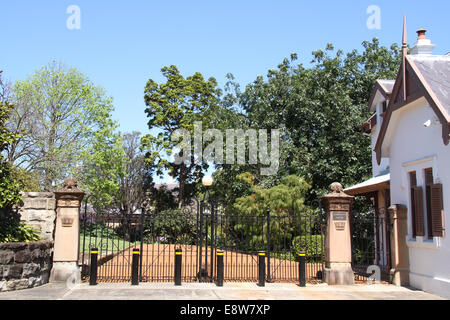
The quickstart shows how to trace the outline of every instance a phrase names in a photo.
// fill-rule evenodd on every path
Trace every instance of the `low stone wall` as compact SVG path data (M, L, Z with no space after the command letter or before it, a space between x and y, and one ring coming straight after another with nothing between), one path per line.
M36 287L48 283L49 278L52 265L52 261L53 241L46 241L44 242L16 243L6 243L0 244L0 292L18 290Z
M40 235L43 241L54 241L54 235L56 215L55 207L56 205L56 201L53 193L47 193L41 192L37 193L33 192L22 193L23 199L23 204L19 209L19 213L21 217L21 221L40 231Z

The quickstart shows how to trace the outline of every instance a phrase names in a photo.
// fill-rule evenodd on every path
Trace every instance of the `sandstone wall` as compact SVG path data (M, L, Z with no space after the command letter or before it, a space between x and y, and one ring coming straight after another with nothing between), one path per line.
M25 289L39 286L48 283L51 267L52 269L52 261L53 241L46 241L44 242L16 243L6 243L0 244L0 292Z

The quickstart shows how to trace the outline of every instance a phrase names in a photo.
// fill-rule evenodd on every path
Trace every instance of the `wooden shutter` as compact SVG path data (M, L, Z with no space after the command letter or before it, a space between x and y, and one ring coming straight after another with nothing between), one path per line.
M438 237L444 237L443 209L443 189L441 184L431 185L431 204L432 224L432 228L433 236Z
M421 187L414 187L414 201L415 223L416 230L415 235L418 236L423 236L425 235L424 226L424 220L423 191Z
M425 169L425 188L426 208L427 230L428 238L431 239L433 238L432 223L432 219L431 198L431 186L434 182L433 171L432 167L427 169Z

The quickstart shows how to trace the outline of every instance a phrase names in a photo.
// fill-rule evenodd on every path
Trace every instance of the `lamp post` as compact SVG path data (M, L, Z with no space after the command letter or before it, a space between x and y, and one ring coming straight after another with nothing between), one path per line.
M206 176L202 179L202 183L206 190L203 201L205 201L206 198L208 194L210 187L213 185L214 181L212 177L210 176Z
M201 201L200 224L201 243L200 250L200 262L202 260L202 255L203 235L202 237L203 224L204 206L208 196L209 196L209 191L214 182L213 178L210 176L205 176L202 180L202 184L205 188L205 192L203 200ZM210 240L211 252L210 275L209 277L211 282L213 279L213 269L214 253L213 249L214 229L214 209L212 201L211 202L211 242ZM205 257L205 265L204 270L200 264L200 277L207 277L208 257L208 240L207 236L206 236L205 243L206 250ZM208 233L208 220L206 220L205 235Z

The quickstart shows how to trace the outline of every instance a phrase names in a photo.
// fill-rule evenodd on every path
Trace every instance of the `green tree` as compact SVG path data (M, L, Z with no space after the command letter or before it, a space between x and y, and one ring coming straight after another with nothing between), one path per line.
M260 76L241 93L233 94L233 103L237 103L246 119L246 128L282 129L280 149L280 170L276 176L258 177L258 166L244 166L240 169L235 166L219 166L232 174L218 174L216 178L225 180L217 183L230 186L227 190L234 190L231 186L240 183L236 177L239 173L250 172L256 175L255 180L257 184L268 187L277 185L287 175L296 175L302 177L313 186L307 198L310 202L324 194L332 182L338 181L345 185L351 185L371 176L371 157L370 140L362 134L360 127L371 115L367 107L367 103L376 78L395 79L401 57L400 48L395 44L388 48L380 45L376 38L372 42L364 41L362 54L355 50L347 54L339 50L335 51L330 43L325 50L314 51L310 68L295 64L298 55L292 54L290 59L285 59L276 69L268 71L266 80Z
M13 132L10 132L6 126L6 123L13 107L8 101L1 99L0 102L0 209L8 211L21 200L20 193L20 185L13 179L12 166L3 155L9 146L18 138ZM3 72L0 69L0 78Z
M103 89L94 85L88 78L75 68L69 68L57 62L53 62L36 71L28 80L16 82L13 88L13 102L16 107L8 122L8 128L21 137L7 147L7 158L10 163L22 168L39 173L40 182L43 189L51 191L68 176L76 165L82 163L87 150L93 148L93 140L100 139L111 140L110 129L115 126L111 122L111 114L113 110L112 99L106 96ZM102 132L110 136L102 137ZM115 145L115 140L109 143Z
M192 76L184 78L175 65L161 69L163 76L167 79L166 83L160 84L151 79L147 83L145 90L145 102L147 107L146 112L149 119L148 125L150 130L157 133L146 135L143 139L143 145L146 151L146 160L148 167L159 175L163 174L164 170L168 170L170 175L179 180L179 206L182 206L185 196L185 184L201 179L204 170L208 168L208 164L198 157L192 152L191 157L178 164L169 161L164 155L172 156L175 152L175 156L183 157L183 150L173 150L181 142L172 140L173 134L178 130L184 130L194 137L194 122L202 122L203 131L213 127L214 123L212 119L217 116L217 112L220 105L221 90L217 88L217 81L213 78L205 80L202 74L196 73Z
M114 207L117 203L120 193L120 181L126 177L126 156L122 144L123 141L120 133L116 133L117 124L109 118L109 114L105 114L105 119L101 125L93 134L92 138L79 155L80 161L72 174L79 179L81 188L90 195L94 195L91 201L98 212Z
M311 187L305 180L294 175L287 176L282 180L281 184L267 189L262 188L254 184L255 180L254 176L249 173L243 173L237 177L251 187L251 195L236 199L234 206L236 213L241 215L256 216L265 216L268 210L273 215L285 215L298 216L312 213L305 203L305 195Z
M21 198L20 192L21 184L17 181L13 167L3 155L7 148L18 139L17 135L7 129L6 123L14 107L6 100L7 95L3 89L2 71L0 69L0 242L33 241L41 240L34 229L21 223L20 219L14 207L20 202Z
M122 138L122 146L125 158L125 174L120 176L119 185L119 194L116 200L116 205L119 209L121 213L129 215L134 213L143 207L143 203L147 189L145 185L145 178L147 174L145 164L145 155L141 150L141 135L138 131L132 133L124 134Z

